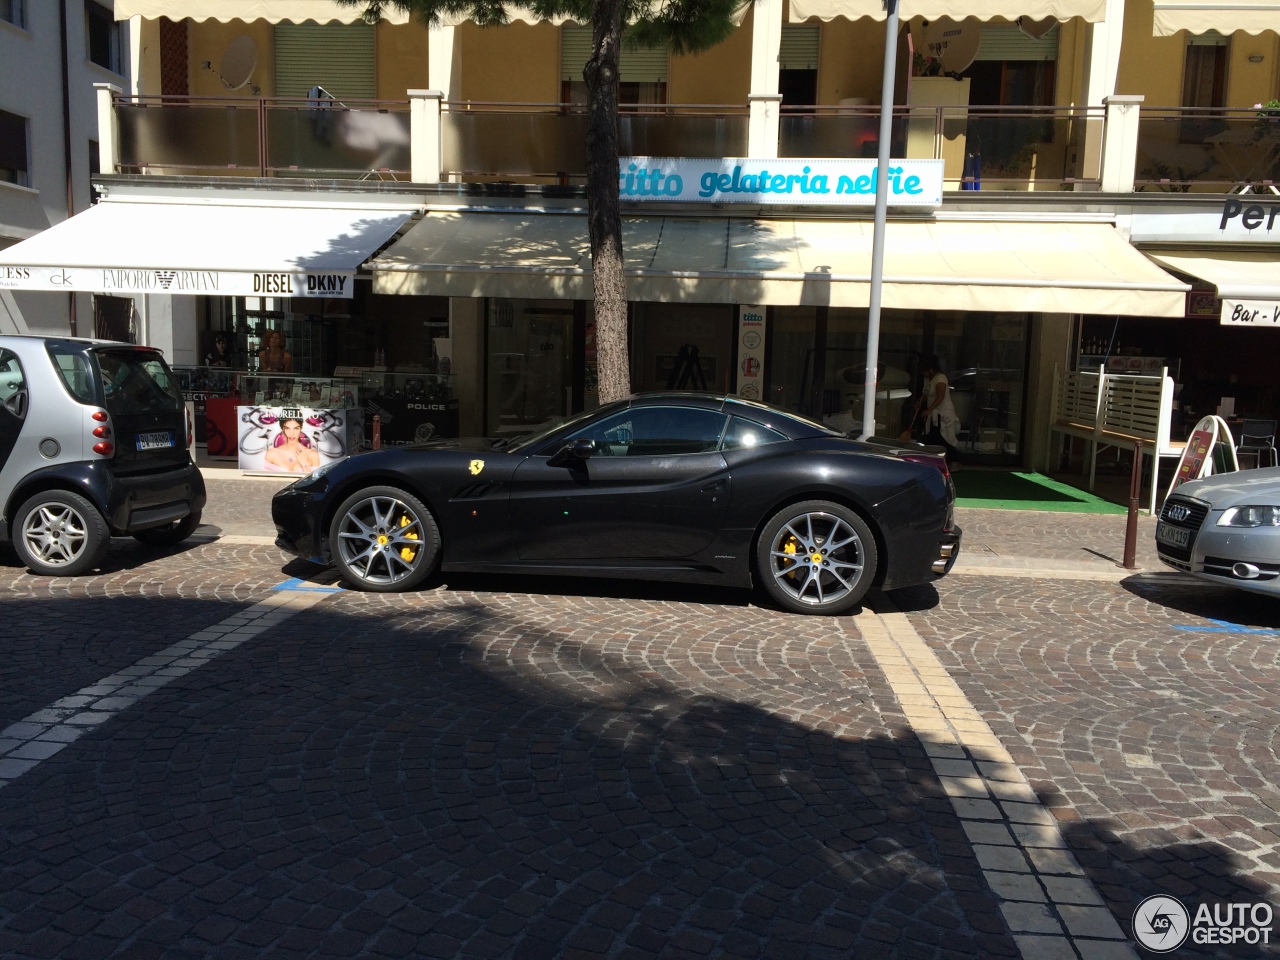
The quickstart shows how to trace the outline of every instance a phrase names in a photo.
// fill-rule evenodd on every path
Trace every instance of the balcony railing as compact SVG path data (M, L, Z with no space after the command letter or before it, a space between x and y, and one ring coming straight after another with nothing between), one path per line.
M582 105L451 102L443 104L441 119L441 176L463 181L487 180L570 183L585 182L587 116ZM620 155L705 158L745 156L748 139L748 112L746 106L689 104L673 105L623 106L618 125Z
M1169 108L1143 108L1140 115L1135 173L1135 189L1174 192L1223 192L1259 188L1275 192L1280 184L1280 113L1263 109Z
M408 180L410 167L409 107L407 101L336 101L331 99L152 97L117 98L115 108L119 129L120 171L289 177L381 178Z
M944 159L944 181L949 189L986 190L1075 189L1079 184L1092 189L1099 184L1104 108L898 106L893 113L891 154L896 157ZM779 157L876 157L879 137L879 110L875 107L785 107L780 121ZM1090 124L1096 125L1097 137L1085 136Z

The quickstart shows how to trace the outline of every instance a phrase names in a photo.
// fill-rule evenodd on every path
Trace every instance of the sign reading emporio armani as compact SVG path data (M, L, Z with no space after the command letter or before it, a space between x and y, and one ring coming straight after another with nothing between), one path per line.
M875 205L876 161L859 159L781 159L624 157L620 159L619 184L621 200L672 202L778 204L869 207ZM939 159L894 159L888 169L888 205L935 208L941 205L943 188L943 161Z
M235 271L6 265L0 261L0 289L66 291L130 294L146 293L159 294L351 298L355 273L349 271L312 272L292 271Z

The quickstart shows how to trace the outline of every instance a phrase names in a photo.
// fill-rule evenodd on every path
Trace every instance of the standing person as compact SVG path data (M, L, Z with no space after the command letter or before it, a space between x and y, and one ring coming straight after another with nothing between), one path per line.
M917 415L923 420L925 433L922 442L944 446L949 466L956 467L959 463L957 428L958 418L950 393L949 382L936 355L929 355L922 362L921 370L925 385L921 396L916 403Z
M284 334L280 331L268 331L262 339L263 348L259 353L259 372L272 372L287 373L292 372L292 360L291 355L285 348L286 343Z

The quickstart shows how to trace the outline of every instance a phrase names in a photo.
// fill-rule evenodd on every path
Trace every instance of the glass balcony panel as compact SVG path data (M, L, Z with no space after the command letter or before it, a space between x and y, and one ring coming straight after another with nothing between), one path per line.
M119 130L120 164L125 171L149 169L158 172L187 173L237 172L257 176L259 168L258 112L256 102L211 105L179 103L118 104L116 108Z
M1268 191L1280 182L1280 112L1263 109L1231 110L1183 108L1150 108L1142 110L1139 122L1135 185L1137 189L1173 192L1224 192L1250 186Z
M266 108L267 152L268 173L278 176L326 174L343 177L375 175L408 177L410 169L410 122L407 110L367 109L307 105L277 106Z
M582 114L520 111L448 110L442 114L442 170L453 175L473 175L511 179L534 177L584 177L586 170L586 116Z

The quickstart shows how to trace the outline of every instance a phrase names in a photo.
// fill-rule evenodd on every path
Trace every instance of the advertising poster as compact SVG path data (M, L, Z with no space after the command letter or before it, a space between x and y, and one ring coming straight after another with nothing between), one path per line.
M363 440L363 411L356 409L326 409L280 406L238 406L237 411L238 439L238 467L244 471L304 475L316 468L361 450Z
M758 305L740 305L738 316L738 350L737 395L745 399L758 401L764 399L765 307Z

